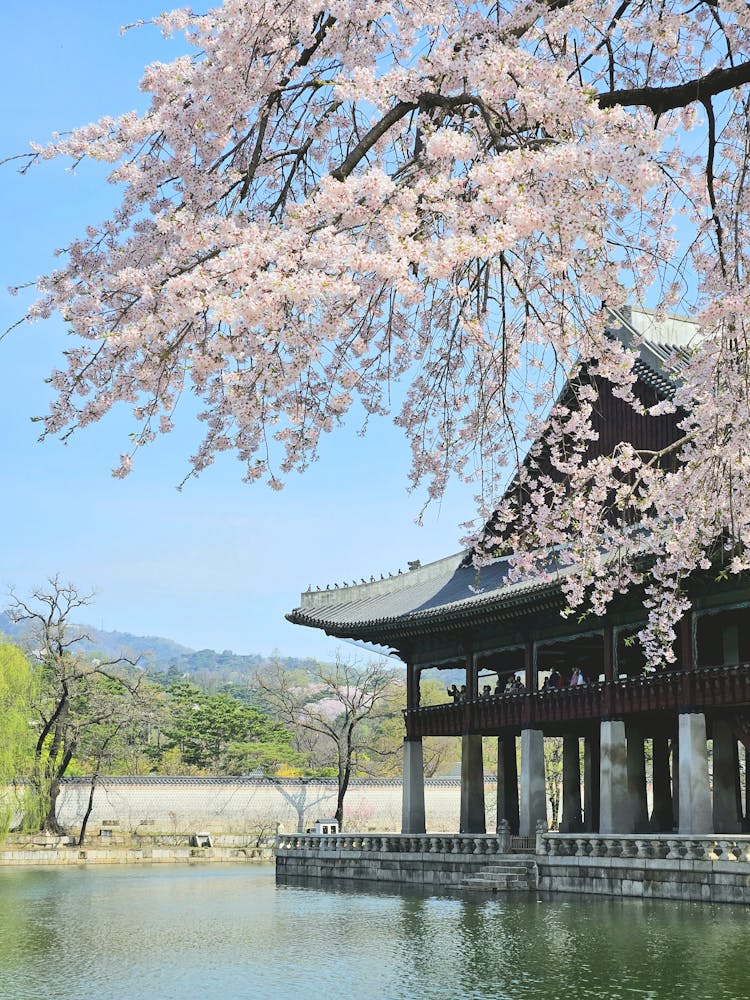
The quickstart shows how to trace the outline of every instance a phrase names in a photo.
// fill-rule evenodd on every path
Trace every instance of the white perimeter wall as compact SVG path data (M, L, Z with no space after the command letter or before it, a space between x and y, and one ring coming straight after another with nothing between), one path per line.
M105 778L96 789L89 830L109 825L126 833L188 833L198 831L237 833L260 831L273 832L277 821L287 833L313 826L316 818L334 815L336 804L336 783L279 779L275 783L246 779L218 781L212 779L158 778ZM345 828L352 831L399 832L401 824L401 781L368 783L358 782L349 788L345 801ZM457 832L459 828L460 786L457 780L427 782L425 792L428 831ZM87 806L90 788L86 782L63 784L58 804L58 817L64 828L73 829L79 827ZM486 786L487 830L495 830L495 783L489 781Z

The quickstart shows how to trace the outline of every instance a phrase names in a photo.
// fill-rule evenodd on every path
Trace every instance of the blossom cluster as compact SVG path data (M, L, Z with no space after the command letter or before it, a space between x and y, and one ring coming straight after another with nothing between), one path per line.
M186 388L201 399L205 437L190 466L198 474L223 450L239 455L248 481L264 479L274 487L315 459L321 437L358 407L368 416L389 412L393 382L404 382L403 408L394 416L412 444L411 482L438 498L452 475L476 483L478 525L495 513L499 545L513 533L520 568L537 548L558 547L581 568L568 577L570 607L603 608L617 591L644 582L652 613L644 639L651 658L667 655L690 573L714 559L719 538L731 573L750 569L748 365L748 100L742 86L726 86L719 111L686 90L684 102L657 113L639 95L670 91L750 59L750 13L740 0L647 0L627 9L612 0L575 0L562 4L436 0L294 0L226 0L201 16L182 9L156 19L164 33L184 32L194 54L147 67L141 86L152 102L145 114L107 118L34 150L36 158L92 158L109 163L123 199L111 219L69 244L59 269L43 278L32 319L60 311L75 344L52 381L58 395L45 423L46 434L64 433L100 419L119 401L130 404L138 429L115 474L127 474L137 448L171 429L177 402ZM582 361L636 410L634 352L609 336L604 307L624 301L692 312L701 328L701 342L680 370L678 398L685 436L667 464L624 445L589 462L595 389L582 390L576 409L555 413L545 432L555 476L537 471L520 512L507 498L508 477L531 476L525 452L538 436L560 387ZM697 154L696 129L709 136L710 162ZM689 247L678 251L677 223L691 231ZM629 556L646 547L649 558L640 564Z

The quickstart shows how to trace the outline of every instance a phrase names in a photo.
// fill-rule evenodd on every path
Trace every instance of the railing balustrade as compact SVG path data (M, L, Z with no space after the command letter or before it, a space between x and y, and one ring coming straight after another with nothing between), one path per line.
M660 859L669 860L741 861L750 863L750 835L678 835L672 833L623 835L542 833L537 839L537 854L553 858L564 858L568 857Z
M750 704L750 663L729 666L702 667L692 670L673 670L604 682L593 681L582 686L518 694L508 693L453 703L422 707L404 711L407 735L413 737L432 735L460 735L467 732L484 733L572 721L593 720L612 715L623 716L654 711L678 711L689 705L696 709L729 708Z
M460 834L440 833L399 835L393 834L343 834L329 835L317 834L279 833L276 845L276 854L288 851L312 851L317 853L368 852L404 854L447 854L481 856L489 856L508 853L510 849L510 837L505 832L498 834Z
M451 855L472 857L505 855L520 849L536 854L538 858L602 858L722 861L750 863L750 835L680 835L672 833L621 835L590 833L563 834L538 830L536 839L511 837L506 828L497 834L462 834L440 833L418 834L319 834L279 833L276 844L276 853L305 851L320 854L372 853L408 855Z

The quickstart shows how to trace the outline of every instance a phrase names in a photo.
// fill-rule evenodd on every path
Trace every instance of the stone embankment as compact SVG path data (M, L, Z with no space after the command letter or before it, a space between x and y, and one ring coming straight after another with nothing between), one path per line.
M722 902L750 904L750 836L732 835L689 836L671 835L598 836L594 834L563 835L538 831L535 844L518 843L507 835L440 835L368 836L345 834L334 836L280 836L276 851L276 873L283 877L310 876L327 879L357 879L467 888L486 891L526 888L544 891L717 903Z
M12 836L0 849L0 866L35 865L33 866L112 864L234 862L238 863L271 861L273 857L273 840L265 839L261 842L250 842L245 838L216 836L208 838L193 837L194 844L188 843L187 838L164 838L173 842L160 842L160 838L142 839L137 843L99 844L78 846L74 837L49 837L44 835Z

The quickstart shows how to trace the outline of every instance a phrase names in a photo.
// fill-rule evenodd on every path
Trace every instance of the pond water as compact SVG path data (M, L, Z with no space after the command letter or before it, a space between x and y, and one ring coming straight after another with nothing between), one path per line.
M205 998L288 1000L292 998L339 998L411 1000L542 1000L626 1000L746 1000L750 992L750 908L531 894L487 896L380 887L369 884L276 883L272 866L156 866L0 870L0 997L4 1000L155 1000Z

